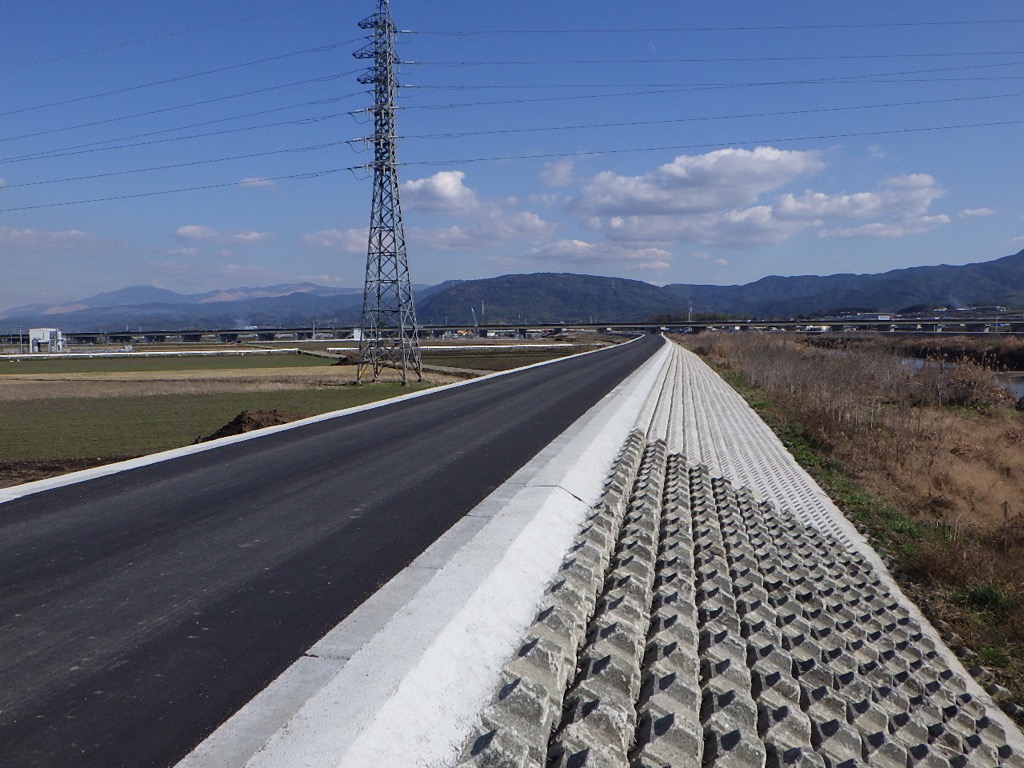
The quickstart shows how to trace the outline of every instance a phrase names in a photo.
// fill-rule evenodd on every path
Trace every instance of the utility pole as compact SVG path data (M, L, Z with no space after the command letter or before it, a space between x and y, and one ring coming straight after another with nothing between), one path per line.
M371 109L374 121L373 190L361 328L361 336L356 381L361 382L370 374L375 382L384 366L401 370L402 383L407 385L410 372L422 381L422 367L400 199L396 157L395 98L398 85L395 71L399 62L395 50L397 31L391 17L388 0L378 0L376 13L360 22L359 27L369 31L369 43L353 55L360 59L373 59L370 68L357 79L360 83L373 86L374 103Z

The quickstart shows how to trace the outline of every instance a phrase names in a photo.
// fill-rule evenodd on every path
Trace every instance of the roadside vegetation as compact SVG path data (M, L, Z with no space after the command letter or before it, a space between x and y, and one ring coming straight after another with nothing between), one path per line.
M924 365L907 365L909 339L895 346L890 338L832 340L752 333L681 336L677 340L706 359L741 393L889 562L894 575L940 630L979 680L991 689L1010 714L1024 724L1024 544L1024 416L996 379L991 354L980 350L927 354Z
M334 359L301 355L274 356L41 360L3 366L0 375L0 486L7 486L191 444L210 436L246 412L249 429L364 404L453 381L452 377L433 374L404 388L395 380L354 386L355 366L334 364Z
M339 342L325 342L309 346L313 354L45 359L0 362L0 487L16 484L191 444L227 429L248 430L360 405L465 378L435 370L425 370L424 381L400 386L397 371L383 370L383 382L355 385L354 353L346 353L344 360L326 353L325 347ZM573 355L585 348L571 344L553 344L547 349L517 347L510 343L482 349L424 350L424 364L487 373Z
M315 367L330 364L325 359L296 353L279 353L221 356L210 356L110 357L0 360L0 376L13 375L59 375L72 374L164 372L173 371L221 371Z

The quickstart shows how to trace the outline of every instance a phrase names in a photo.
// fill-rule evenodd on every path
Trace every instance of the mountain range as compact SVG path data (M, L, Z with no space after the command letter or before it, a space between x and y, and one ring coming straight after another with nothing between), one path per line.
M434 286L414 286L418 321L424 325L481 323L633 322L672 316L725 316L763 319L826 315L847 312L896 312L940 307L1001 306L1024 310L1024 250L992 261L956 266L943 265L908 268L878 274L782 277L773 275L745 285L724 286L679 284L659 286L637 280L562 273L516 274L478 280L445 282ZM123 327L139 330L194 328L289 327L323 324L351 325L359 322L363 291L301 283L252 288L246 287L188 295L150 286L135 286L60 305L25 305L0 313L0 333L28 327L59 327L68 332L113 330Z

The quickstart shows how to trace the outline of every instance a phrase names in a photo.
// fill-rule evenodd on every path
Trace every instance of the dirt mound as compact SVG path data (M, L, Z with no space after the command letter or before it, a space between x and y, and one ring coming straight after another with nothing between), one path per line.
M206 437L197 438L196 443L204 442L224 437L242 434L266 427L284 424L307 417L309 414L294 413L275 409L267 411L258 410L254 411L245 410L238 414L234 419Z

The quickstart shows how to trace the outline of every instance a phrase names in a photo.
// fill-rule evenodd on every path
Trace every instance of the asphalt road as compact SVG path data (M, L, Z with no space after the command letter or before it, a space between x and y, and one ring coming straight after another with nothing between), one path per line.
M661 342L651 336L639 342L408 401L41 493L0 504L0 767L172 766L332 628L651 355Z

